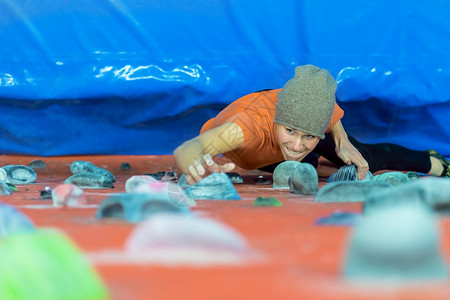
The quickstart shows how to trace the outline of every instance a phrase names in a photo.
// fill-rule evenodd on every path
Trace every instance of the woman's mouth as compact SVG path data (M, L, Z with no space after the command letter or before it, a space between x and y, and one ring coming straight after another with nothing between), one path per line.
M295 151L291 149L286 146L284 147L287 149L288 153L289 153L294 156L297 156L301 154L303 152L297 151Z

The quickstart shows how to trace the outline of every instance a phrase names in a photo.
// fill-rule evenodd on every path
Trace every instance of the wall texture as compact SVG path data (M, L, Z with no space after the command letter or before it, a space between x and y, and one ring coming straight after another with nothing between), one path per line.
M302 0L259 1L249 0L144 1L140 0L0 0L0 152L5 153L42 155L97 154L169 154L184 140L197 134L202 124L234 99L257 90L281 87L293 74L295 66L310 63L329 70L338 82L337 99L346 112L343 123L351 134L366 142L393 142L416 149L434 148L450 157L450 22L450 1L410 1Z

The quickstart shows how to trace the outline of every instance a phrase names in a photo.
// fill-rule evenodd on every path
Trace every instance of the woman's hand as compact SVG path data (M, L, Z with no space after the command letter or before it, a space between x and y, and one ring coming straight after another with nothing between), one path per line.
M235 167L234 163L217 164L211 157L228 152L238 148L243 144L244 136L242 129L236 123L230 122L226 122L218 127L211 129L192 139L185 142L174 150L174 156L178 165L182 172L186 174L186 179L189 184L194 184L210 173L219 172L231 172Z
M241 128L236 123L230 122L225 122L224 124L209 130L190 140L185 142L180 146L175 149L174 153L175 159L182 172L186 174L186 181L190 184L194 184L202 179L211 173L218 172L231 172L235 167L235 163L227 163L220 165L215 162L211 157L231 151L240 147L244 140L244 134Z
M351 143L348 139L342 139L335 141L336 145L335 150L337 155L342 161L348 165L353 163L357 168L357 176L359 180L364 179L369 170L369 166L367 162L361 154Z
M235 163L226 163L222 165L217 164L212 158L210 154L204 154L202 160L194 160L194 163L188 167L190 173L186 173L186 181L191 185L203 179L203 177L215 172L231 172L235 167Z
M334 140L336 146L335 150L337 155L342 161L348 165L353 163L357 168L357 176L359 180L364 179L369 170L369 166L368 163L357 149L353 145L349 140L340 120L333 126L330 132Z

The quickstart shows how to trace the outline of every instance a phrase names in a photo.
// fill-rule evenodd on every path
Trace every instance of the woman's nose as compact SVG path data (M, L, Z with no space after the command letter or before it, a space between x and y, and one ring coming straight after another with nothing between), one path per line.
M304 148L304 146L301 138L298 138L294 140L292 144L292 150L299 152Z

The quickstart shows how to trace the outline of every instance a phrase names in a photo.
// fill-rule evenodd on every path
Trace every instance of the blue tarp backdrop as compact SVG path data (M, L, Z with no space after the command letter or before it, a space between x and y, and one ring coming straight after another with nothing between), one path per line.
M281 87L294 73L295 66L310 63L329 70L338 82L337 99L346 112L343 122L348 132L364 142L393 142L416 149L434 148L450 157L450 26L450 1L402 0L357 1L311 0L228 0L176 0L0 0L0 151L5 154L29 154L46 156L80 154L171 154L176 146L197 134L202 124L230 102L248 93L263 89Z

